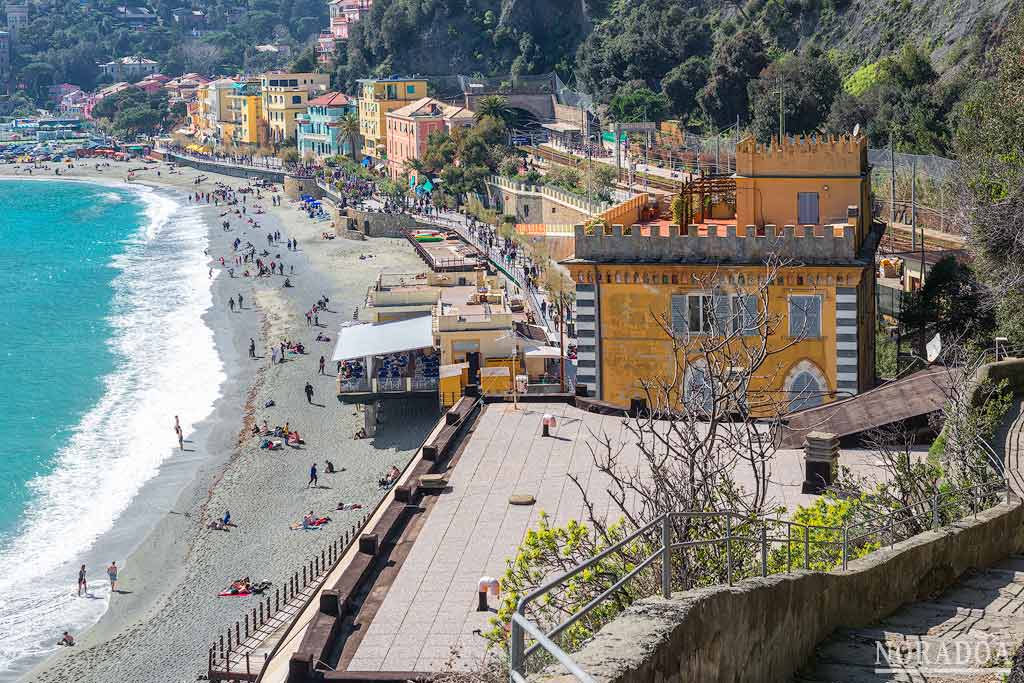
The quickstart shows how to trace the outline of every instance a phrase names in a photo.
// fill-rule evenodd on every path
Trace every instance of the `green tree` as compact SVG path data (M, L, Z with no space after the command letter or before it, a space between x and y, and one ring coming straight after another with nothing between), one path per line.
M338 128L341 138L349 144L353 160L358 159L358 152L357 147L360 136L360 125L358 115L353 112L348 112L343 115L338 124Z
M635 89L626 87L612 98L609 107L609 114L615 122L625 123L640 122L660 122L667 117L669 106L668 98L663 94L654 92L647 88L639 88Z
M48 63L37 61L28 64L20 70L19 77L29 95L38 103L45 101L48 87L54 83L55 68Z
M759 34L745 29L718 45L713 54L707 82L698 94L698 101L705 114L712 123L721 128L733 125L738 117L745 120L749 112L747 83L761 72L767 64L767 56L764 43Z
M474 119L479 123L485 118L490 118L507 126L513 122L515 116L506 98L499 95L490 95L481 98L477 103L476 109L474 113Z
M922 288L905 295L901 319L904 335L915 347L918 354L924 356L924 344L937 332L947 344L955 341L965 344L975 342L985 346L992 335L995 325L991 314L982 303L982 289L969 266L958 261L955 256L948 255L932 266Z
M670 70L662 81L662 90L669 101L671 112L684 121L699 109L696 96L708 77L708 69L706 61L699 57L693 57Z
M956 129L955 145L960 163L957 178L959 185L958 200L962 207L960 225L967 238L967 245L974 257L975 271L986 290L985 303L994 310L999 333L1009 338L1013 347L1020 348L1024 343L1024 240L1020 226L1024 224L1024 122L1016 105L1024 96L1024 64L1020 58L1024 51L1024 18L1017 18L1010 26L1002 45L994 55L992 70L977 80L955 113Z
M315 54L312 47L308 47L293 61L290 67L290 71L303 73L316 71L318 66Z
M783 99L786 133L791 134L811 133L817 130L827 118L834 98L841 88L841 81L838 72L826 55L815 49L809 49L803 53L787 55L768 66L748 87L751 126L754 134L758 139L765 141L778 133L779 111L779 86L783 89Z
M833 134L849 133L859 124L873 146L887 146L891 137L896 151L945 155L949 153L951 134L949 123L952 110L961 93L962 82L956 78L941 82L925 53L910 44L898 53L879 61L866 83L858 83L856 90L860 93L844 90L834 100L825 126Z

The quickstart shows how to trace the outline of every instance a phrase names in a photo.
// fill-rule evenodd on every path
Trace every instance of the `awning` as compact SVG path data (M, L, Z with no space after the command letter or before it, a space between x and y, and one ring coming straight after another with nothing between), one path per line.
M542 127L551 131L560 133L581 132L581 127L572 124L561 122L555 122L557 123L542 124Z
M524 356L527 358L552 358L556 359L560 357L560 350L558 347L548 346L537 346L524 349Z
M389 322L347 326L340 329L333 357L334 362L363 358L371 356L410 351L434 346L432 316L425 315L405 320Z

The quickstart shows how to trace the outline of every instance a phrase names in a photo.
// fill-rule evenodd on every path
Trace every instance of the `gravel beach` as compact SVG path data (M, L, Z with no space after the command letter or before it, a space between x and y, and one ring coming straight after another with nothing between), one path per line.
M410 272L425 267L405 240L378 239L367 242L321 239L326 223L314 223L293 206L272 207L266 191L256 229L233 217L230 232L221 229L223 206L203 209L208 217L211 264L215 271L213 305L204 318L213 331L228 376L213 414L188 436L182 459L171 458L142 491L124 517L166 500L167 509L151 514L150 532L134 540L135 550L126 558L113 558L122 566L118 593L98 624L80 636L77 647L59 652L43 662L23 680L85 683L115 681L174 683L196 680L205 670L207 649L214 638L252 607L246 598L216 597L234 579L246 576L280 585L294 570L367 511L335 511L340 501L371 507L384 495L376 482L391 463L403 468L439 417L435 401L388 404L375 438L353 439L363 420L355 408L338 403L330 359L339 324L351 318L380 270ZM219 268L219 256L232 261L231 242L237 237L261 250L267 246L266 234L279 229L282 241L270 249L272 259L280 253L294 287L283 289L284 276L256 279L230 276ZM245 181L203 173L206 179L196 187L192 168L170 176L167 165L150 165L153 169L136 173L135 183L151 185L185 202L190 191L213 192L217 180L237 189ZM248 435L251 424L265 420L272 426L287 422L304 436L305 446L272 452L258 449L259 439ZM129 164L112 163L101 171L83 162L59 178L100 179L106 183L123 181ZM272 367L268 346L284 339L302 341L307 352ZM288 526L310 511L333 518L325 532L291 531ZM330 298L329 311L319 314L320 328L307 326L304 315L323 294ZM229 510L237 527L227 532L207 529L206 524ZM318 463L319 488L306 488L310 465ZM243 295L245 307L231 311L227 299ZM308 404L303 389L308 380L315 389L314 401ZM327 375L317 374L320 355L327 357ZM249 338L256 340L258 359L249 359ZM286 239L298 238L299 251L287 251ZM332 338L329 344L314 342L318 331ZM339 473L325 474L325 460L331 460ZM0 167L0 175L13 175L14 167ZM168 441L176 438L168 422ZM53 177L51 170L32 174ZM256 200L247 199L250 213Z

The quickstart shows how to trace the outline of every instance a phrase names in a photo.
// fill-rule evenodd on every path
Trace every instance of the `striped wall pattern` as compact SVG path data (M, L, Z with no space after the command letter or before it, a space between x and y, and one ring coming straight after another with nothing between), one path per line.
M594 284L582 284L576 283L576 324L577 346L577 384L585 384L588 388L588 395L600 397L600 389L598 385L599 371L598 338L598 308L596 304L596 290Z
M836 325L837 339L836 344L837 364L837 389L841 395L857 394L859 388L858 377L858 313L857 292L856 288L836 288Z

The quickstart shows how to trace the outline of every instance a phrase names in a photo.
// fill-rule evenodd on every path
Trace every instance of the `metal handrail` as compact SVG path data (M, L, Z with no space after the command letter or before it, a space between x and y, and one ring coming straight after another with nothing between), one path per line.
M760 576L769 576L769 545L786 543L787 572L792 569L792 544L802 543L804 569L810 568L810 546L840 550L836 563L839 569L847 571L851 551L870 537L888 534L888 545L883 541L880 546L894 546L901 525L930 518L930 524L922 524L922 531L939 529L944 511L959 509L965 502L969 502L969 511L976 517L985 496L1005 492L1007 501L1013 495L1008 481L1003 477L997 481L946 491L936 491L927 501L895 509L854 523L841 526L810 525L788 520L765 518L758 519L733 511L691 511L666 513L585 561L541 585L520 599L512 616L509 650L511 681L526 683L526 659L540 649L544 649L580 681L593 681L553 640L596 608L657 560L661 559L661 595L667 599L672 593L672 551L707 546L726 546L726 585L733 585L733 549L737 544L760 546ZM527 618L525 609L533 602L614 553L620 552L629 544L655 530L661 530L659 545L617 581L546 632ZM726 534L715 538L673 542L673 521L678 519L712 519L725 522ZM822 532L842 535L836 540L813 540L813 536ZM740 527L757 528L755 535L735 534L737 519ZM786 536L769 535L768 528L773 526L786 528ZM525 640L528 633L535 642L527 649ZM865 528L864 532L851 535L851 531ZM964 517L946 520L951 522Z

